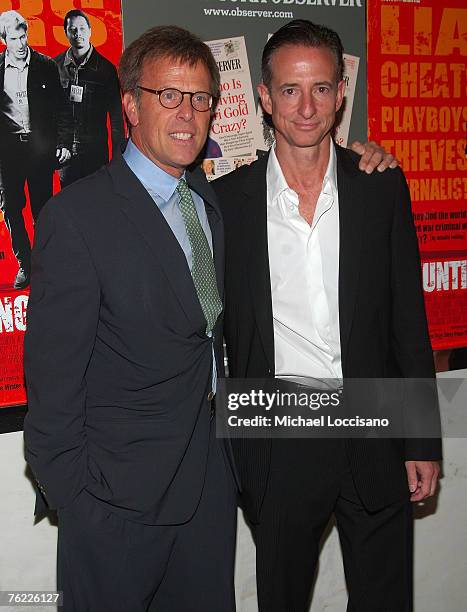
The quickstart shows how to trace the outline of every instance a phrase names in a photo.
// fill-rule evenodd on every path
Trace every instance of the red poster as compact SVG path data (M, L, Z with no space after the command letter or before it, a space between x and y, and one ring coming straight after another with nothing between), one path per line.
M433 349L467 346L467 160L466 156L467 104L467 6L465 0L369 0L368 5L368 99L369 129L371 138L380 142L400 160L410 188L413 212L420 248L426 306Z
M112 149L123 137L123 119L116 69L122 50L121 0L0 0L0 336L0 406L26 404L23 370L23 348L29 290L30 250L33 241L34 221L51 192L55 193L63 187L95 170L109 159Z

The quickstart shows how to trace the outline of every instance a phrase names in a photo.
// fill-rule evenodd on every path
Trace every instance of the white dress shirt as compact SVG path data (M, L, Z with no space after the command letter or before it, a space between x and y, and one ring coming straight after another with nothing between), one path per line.
M299 196L287 184L274 150L270 154L267 170L267 227L274 333L276 377L307 384L308 379L342 379L338 299L339 245L339 219L336 156L332 142L330 148L330 157L311 227L299 212Z
M13 133L29 133L30 129L29 108L27 90L28 75L31 53L29 47L25 63L20 63L13 60L6 50L5 56L4 91L6 95L7 104L4 112L15 128Z

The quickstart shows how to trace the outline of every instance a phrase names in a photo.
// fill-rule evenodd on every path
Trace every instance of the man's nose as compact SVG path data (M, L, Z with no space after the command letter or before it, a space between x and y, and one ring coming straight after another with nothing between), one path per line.
M310 92L304 92L302 98L300 102L299 112L305 117L312 117L316 112L316 103L312 93Z
M195 111L191 104L191 94L183 94L183 98L181 103L178 108L177 116L186 120L190 120L193 116Z

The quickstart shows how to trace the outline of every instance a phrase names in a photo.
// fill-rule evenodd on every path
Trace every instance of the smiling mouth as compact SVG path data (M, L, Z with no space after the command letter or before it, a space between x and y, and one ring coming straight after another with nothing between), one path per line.
M319 125L319 124L315 122L316 123L296 123L296 126L300 129L308 130L312 129L316 129Z
M189 133L179 132L175 133L171 133L170 135L173 139L181 141L187 141L193 138L193 134Z

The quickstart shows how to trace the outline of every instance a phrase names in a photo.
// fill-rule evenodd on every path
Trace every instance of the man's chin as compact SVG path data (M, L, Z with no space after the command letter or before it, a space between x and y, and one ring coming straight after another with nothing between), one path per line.
M330 136L330 131L325 133L320 133L310 134L306 136L302 135L297 136L294 140L293 145L299 148L310 148L318 146Z
M181 168L185 168L191 165L198 159L202 149L202 147L192 146L187 146L185 151L178 151L174 152L173 159L174 164Z

